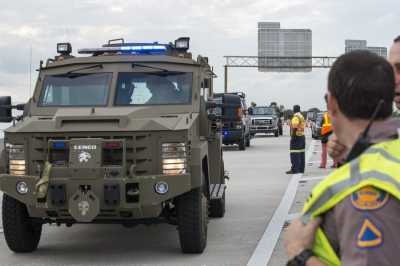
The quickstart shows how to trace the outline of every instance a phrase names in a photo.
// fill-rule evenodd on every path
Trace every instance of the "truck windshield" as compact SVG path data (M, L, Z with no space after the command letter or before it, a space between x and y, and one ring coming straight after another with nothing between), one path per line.
M192 80L192 73L174 72L163 72L141 73L119 73L116 92L115 105L119 106L134 105L158 105L181 104L188 104L191 102Z
M112 73L92 73L90 74L68 75L60 75L46 76L44 80L43 87L39 103L40 106L105 106L107 103L109 87L112 77Z
M274 108L268 107L255 107L253 110L253 115L274 115L275 113L275 112Z

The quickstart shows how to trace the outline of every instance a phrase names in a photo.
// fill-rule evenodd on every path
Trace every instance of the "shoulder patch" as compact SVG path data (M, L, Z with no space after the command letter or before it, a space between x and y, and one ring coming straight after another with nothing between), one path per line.
M357 246L360 248L371 248L380 246L383 242L383 235L382 233L375 224L373 224L370 220L366 218L363 223L360 230L359 231L357 237Z
M355 192L351 195L351 200L352 204L356 209L363 210L373 210L378 209L384 206L388 200L390 195L386 192L376 188L372 186L366 186Z

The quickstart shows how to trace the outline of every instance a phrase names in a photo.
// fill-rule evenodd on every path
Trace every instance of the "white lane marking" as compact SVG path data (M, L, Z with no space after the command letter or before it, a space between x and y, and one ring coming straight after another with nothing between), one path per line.
M287 215L286 220L288 222L289 222L296 218L300 218L302 213L301 212L299 213L292 213Z
M312 161L308 162L308 165L319 164L322 162L319 160L315 161ZM333 160L328 159L327 161L327 165L328 164L332 163L333 165Z
M278 207L274 213L264 233L251 257L247 265L248 266L263 266L267 265L270 259L277 242L281 233L282 228L287 218L290 209L293 203L296 193L300 178L304 175L302 174L294 174L291 179L289 183L286 191ZM312 140L307 151L306 158L306 164L310 160L314 150L315 146L315 140Z
M327 175L323 176L309 177L304 177L300 179L300 182L305 181L311 181L324 179Z

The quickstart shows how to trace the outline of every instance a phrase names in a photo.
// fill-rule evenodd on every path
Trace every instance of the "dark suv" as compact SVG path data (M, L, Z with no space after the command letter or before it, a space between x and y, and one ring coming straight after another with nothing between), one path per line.
M244 93L215 93L214 96L214 101L221 104L222 108L216 108L216 113L221 116L221 122L223 123L222 132L223 140L223 144L227 145L238 144L240 150L245 150L245 148L250 146L250 129L251 121L247 111L247 107Z

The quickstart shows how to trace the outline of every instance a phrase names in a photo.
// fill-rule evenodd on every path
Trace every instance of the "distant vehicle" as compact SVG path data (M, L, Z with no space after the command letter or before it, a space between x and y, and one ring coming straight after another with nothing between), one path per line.
M311 123L312 138L315 139L319 139L321 137L321 133L320 133L323 121L323 118L324 112L318 112L315 117L315 121Z
M282 128L282 122L277 111L275 107L259 106L249 108L249 112L251 119L251 125L250 132L252 136L258 133L273 134L277 137L282 134L283 129Z
M251 137L250 134L250 127L251 121L247 111L247 107L244 93L216 93L213 100L222 105L217 112L221 117L221 122L223 125L222 130L223 144L230 145L237 144L240 150L244 150L250 146Z
M314 122L315 122L316 116L317 113L313 111L308 111L306 117L307 121Z
M0 97L0 122L15 122L4 133L5 150L1 153L0 164L5 166L7 172L0 175L0 190L4 192L2 204L2 214L4 234L8 247L19 254L37 250L44 223L70 226L77 223L92 224L120 224L129 227L139 224L169 223L177 227L182 252L187 253L202 253L206 246L208 217L223 217L225 212L225 175L222 151L221 134L208 110L213 108L213 102L208 101L208 96L212 97L214 73L206 57L199 56L194 60L189 50L189 38L183 37L170 44L152 43L125 43L123 39L110 41L101 47L82 49L77 51L88 56L71 56L72 46L68 43L57 44L58 55L39 67L38 80L31 100L25 105L12 105L10 96ZM24 115L16 118L12 116L12 108L24 110Z

